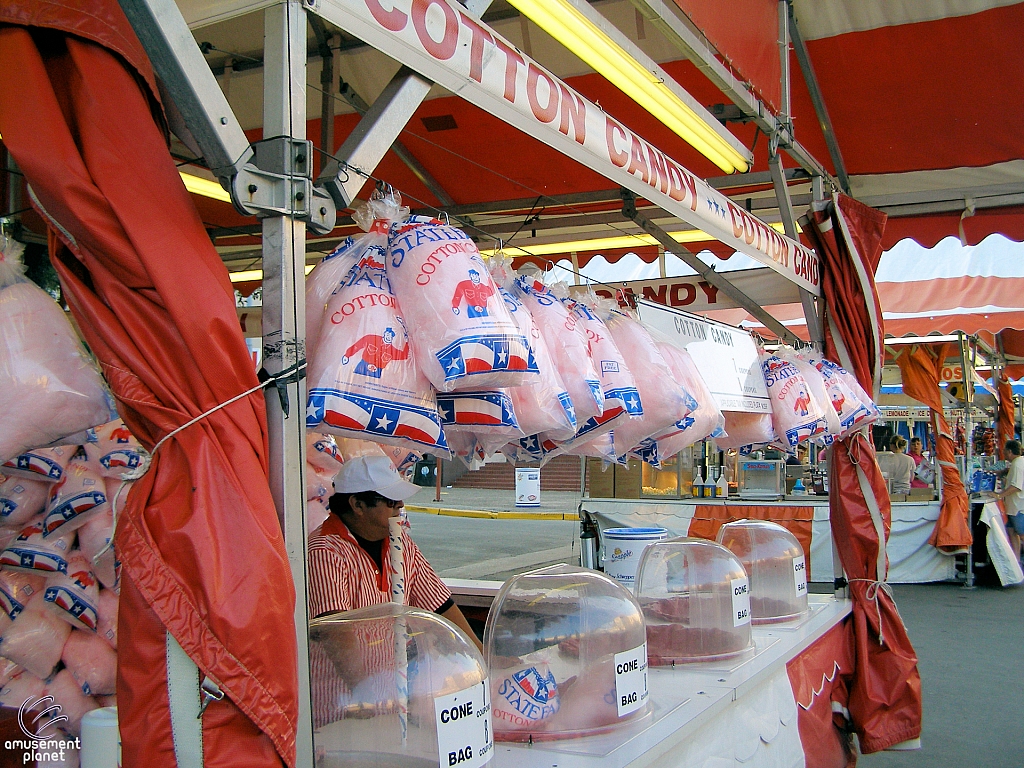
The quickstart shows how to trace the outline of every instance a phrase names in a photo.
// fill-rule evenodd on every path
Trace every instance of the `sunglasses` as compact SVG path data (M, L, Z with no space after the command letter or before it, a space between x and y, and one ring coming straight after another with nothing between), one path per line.
M383 504L392 510L402 503L401 501L393 500L376 493L372 495L372 504L376 505L377 503Z

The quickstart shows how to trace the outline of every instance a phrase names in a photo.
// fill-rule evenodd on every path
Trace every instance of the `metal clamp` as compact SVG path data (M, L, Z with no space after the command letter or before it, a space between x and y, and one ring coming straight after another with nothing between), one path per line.
M196 719L201 719L210 703L214 701L220 701L224 699L225 694L211 678L205 677L202 682L200 688L200 696L201 700L199 712Z

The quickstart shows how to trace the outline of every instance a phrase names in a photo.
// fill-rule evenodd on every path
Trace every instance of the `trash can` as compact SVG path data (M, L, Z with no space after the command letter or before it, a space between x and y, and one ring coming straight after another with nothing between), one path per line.
M437 474L437 462L435 457L431 456L425 456L415 464L412 482L418 486L429 487L435 487Z

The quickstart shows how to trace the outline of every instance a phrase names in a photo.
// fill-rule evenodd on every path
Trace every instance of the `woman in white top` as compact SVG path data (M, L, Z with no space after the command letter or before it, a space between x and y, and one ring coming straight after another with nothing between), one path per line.
M899 435L893 437L890 444L893 454L890 471L891 493L896 494L906 494L910 492L911 481L914 476L916 465L913 459L905 453L907 446L907 440L903 437Z

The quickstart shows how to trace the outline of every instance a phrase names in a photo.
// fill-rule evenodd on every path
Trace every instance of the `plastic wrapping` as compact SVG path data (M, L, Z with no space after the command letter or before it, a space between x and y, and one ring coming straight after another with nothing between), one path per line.
M33 479L50 483L56 483L63 479L65 469L77 449L67 446L57 446L50 448L36 449L23 453L4 462L0 468L5 475Z
M832 403L824 377L818 369L802 358L793 349L786 347L781 347L776 354L794 365L807 383L810 392L815 401L819 404L824 415L826 427L825 431L814 439L825 445L829 445L845 433L838 412Z
M59 672L45 683L44 695L52 696L55 704L59 705L61 714L69 719L61 727L73 736L79 736L81 732L81 725L82 717L88 712L99 708L99 703L84 693L78 683L69 671L65 669Z
M324 321L309 364L306 423L307 429L375 441L445 457L449 455L437 411L433 390L417 364L405 317L384 268L385 233L374 230L360 240L363 254L328 299Z
M569 446L588 441L619 426L628 419L643 416L643 405L633 376L605 324L592 309L583 303L566 298L562 301L572 313L587 337L594 362L598 368L604 401L602 414L580 423L575 437L570 441L566 441Z
M636 595L645 616L650 665L657 666L730 658L753 649L750 609L749 580L740 561L727 549L719 544L699 539L675 539L650 545L641 556L636 579Z
M45 518L43 532L44 537L62 536L80 527L94 517L110 510L103 479L87 462L79 459L73 459L67 466L63 479L52 487Z
M71 630L71 626L58 618L46 608L42 594L38 592L27 604L19 616L0 637L0 655L14 662L30 673L41 679L46 679L59 661L63 647Z
M756 520L741 520L725 524L718 532L717 542L727 548L741 561L750 581L750 602L752 622L757 625L795 619L807 611L807 564L804 551L796 537L782 526L772 522Z
M57 573L48 578L44 594L44 604L59 618L67 622L72 626L96 633L98 626L99 585L89 563L80 551L74 550L68 558L67 573Z
M117 654L103 639L92 633L77 629L73 629L62 650L61 659L85 695L109 695L116 693L116 674Z
M766 446L776 441L776 435L773 425L772 415L768 413L752 413L732 411L723 411L725 435L715 437L716 446L723 451L727 449Z
M53 298L23 276L13 242L4 237L0 243L0 413L4 414L4 426L0 433L0 463L32 449L55 444L67 437L115 418L112 398L96 365L79 340L69 320Z
M513 283L513 293L528 309L547 347L551 359L572 402L577 427L591 418L602 414L604 398L598 369L590 353L590 346L584 330L574 315L543 283L522 275Z
M21 707L27 699L38 700L43 694L45 683L39 677L27 671L22 671L5 682L0 690L0 705L16 709Z
M22 526L44 509L50 490L50 484L43 482L20 477L12 477L0 483L0 526L7 527Z
M634 378L643 406L642 416L624 422L615 428L612 437L615 453L621 457L645 439L660 434L686 419L698 407L698 403L681 380L675 377L659 346L641 324L622 311L612 310L606 319L606 326Z
M801 358L817 369L824 379L829 401L839 417L843 436L872 423L880 418L880 412L871 399L852 375L840 366L824 358L817 353L810 350L805 350L800 353Z
M89 461L102 476L119 479L137 469L143 462L145 453L142 447L130 432L120 418L89 431L83 447Z
M437 614L389 603L312 620L310 628L310 657L316 763L325 768L345 766L436 766L443 756L442 765L479 765L486 761L492 748L491 716L486 707L486 669L476 647L456 627Z
M771 403L772 413L772 423L779 444L791 448L804 441L818 437L826 432L825 404L818 402L806 380L795 365L777 355L762 351L759 355L761 366Z
M648 444L641 446L653 460L648 463L657 464L716 431L724 428L724 417L689 353L668 342L657 341L657 345L671 371L674 378L692 397L696 406L686 417L655 437ZM640 455L646 460L647 456Z
M46 581L44 577L28 573L2 569L0 573L0 607L3 613L0 617L0 625L5 631L7 626L23 612L30 599L43 591Z
M75 538L75 531L46 538L43 534L43 515L40 515L28 524L18 535L0 554L0 566L6 569L46 576L56 573L67 573L68 562L71 546Z
M100 589L98 601L98 623L96 635L104 639L115 651L117 648L117 633L118 611L119 602L117 593L110 589Z
M646 642L643 616L638 603L626 589L602 573L563 564L516 576L505 583L492 605L485 628L484 644L491 677L491 700L496 741L531 741L573 738L603 732L645 717L651 709L646 687Z
M116 556L113 544L114 522L112 511L108 509L90 520L78 530L78 546L99 582L110 588L114 587L118 578Z

